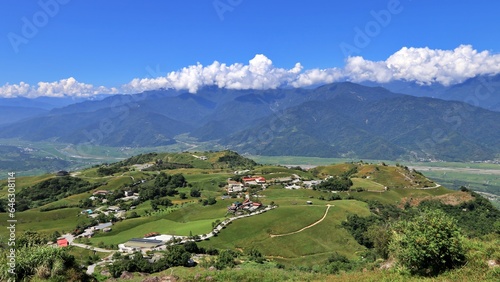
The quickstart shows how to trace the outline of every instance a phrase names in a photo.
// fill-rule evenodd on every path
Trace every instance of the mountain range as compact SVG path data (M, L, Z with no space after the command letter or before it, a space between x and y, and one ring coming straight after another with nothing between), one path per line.
M1 99L0 138L17 138L34 141L48 140L72 144L90 143L95 145L144 147L169 145L176 143L176 135L187 134L197 140L219 145L245 153L264 155L288 155L330 157L348 157L378 159L415 159L459 161L489 160L499 157L500 151L500 96L495 94L493 85L500 80L500 76L484 78L475 78L453 87L421 86L404 82L383 85L395 91L403 90L414 95L397 94L379 86L368 86L345 82L329 84L312 89L233 90L212 87L206 87L193 94L183 91L161 89L132 95L116 95L59 106L36 106L35 100L21 105L15 104L15 100ZM432 93L443 99L431 98Z
M438 83L427 85L422 85L415 82L409 82L400 80L387 83L363 83L363 85L370 86L380 86L397 93L403 93L420 97L431 97L445 100L460 101L468 103L472 105L495 111L500 111L500 74L496 75L488 76L478 76L468 79L461 83L448 86L444 86Z

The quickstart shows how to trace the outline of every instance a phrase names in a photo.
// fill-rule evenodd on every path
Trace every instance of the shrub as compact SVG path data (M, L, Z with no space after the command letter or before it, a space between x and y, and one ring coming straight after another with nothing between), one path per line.
M462 235L457 225L455 220L448 216L440 210L424 210L412 220L404 220L397 223L393 229L393 237L389 247L390 252L397 260L399 264L413 274L426 275L436 275L448 269L463 265L465 262L465 254Z

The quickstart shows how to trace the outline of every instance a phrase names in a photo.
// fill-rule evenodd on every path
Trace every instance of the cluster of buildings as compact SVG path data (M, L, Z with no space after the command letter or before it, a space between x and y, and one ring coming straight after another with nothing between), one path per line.
M249 176L241 178L241 183L240 181L236 181L230 178L227 181L226 191L230 194L233 193L245 192L247 188L251 186L261 186L264 190L268 184L282 184L285 189L311 189L315 186L320 184L324 180L303 180L300 176L296 174L292 174L291 176L273 178L268 181L264 177L260 176ZM235 171L235 174L241 174L249 171L247 170L245 171Z
M230 205L227 210L231 213L235 213L239 210L246 210L252 212L256 210L262 206L262 204L257 202L253 202L247 198L242 203L238 201L235 202Z
M266 185L266 180L265 178L260 176L255 176L257 177L245 177L241 178L241 182L237 181L234 180L230 178L227 180L227 184L226 191L229 193L236 193L246 191L246 189L252 185L253 186L260 186L265 189Z
M283 177L279 178L271 179L272 182L277 183L283 184L285 189L293 190L294 189L311 189L322 182L322 180L309 180L307 181L302 179L299 175L295 174L293 174L289 177Z

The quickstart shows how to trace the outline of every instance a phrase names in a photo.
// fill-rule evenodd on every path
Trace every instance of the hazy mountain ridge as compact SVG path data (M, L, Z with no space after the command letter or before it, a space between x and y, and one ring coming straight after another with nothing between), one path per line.
M461 102L397 94L380 87L372 87L346 82L329 84L313 89L233 90L212 87L203 88L196 95L180 91L164 90L150 91L134 95L114 95L98 101L89 101L51 110L49 114L2 126L0 138L21 138L27 140L50 140L75 144L88 142L99 145L116 146L161 146L175 143L174 137L179 134L188 133L202 141L209 141L227 146L243 153L267 155L292 155L334 157L351 157L389 159L407 158L452 160L457 161L495 159L500 153L500 113L480 108Z
M404 81L400 80L387 83L364 82L360 84L368 86L380 86L397 93L402 93L419 97L428 97L437 98L445 100L459 101L464 102L493 111L500 111L500 74L496 75L491 75L479 76L467 79L461 83L449 86L444 86L440 84L420 85L415 82Z

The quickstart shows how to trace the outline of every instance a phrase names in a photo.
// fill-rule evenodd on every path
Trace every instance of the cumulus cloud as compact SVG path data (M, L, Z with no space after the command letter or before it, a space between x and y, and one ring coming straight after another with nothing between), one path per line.
M198 89L204 86L218 86L219 88L238 89L274 89L288 84L294 81L302 70L302 66L299 62L291 69L278 68L274 67L271 60L262 54L258 54L246 65L239 63L228 65L215 61L211 65L205 66L199 64L183 68L181 70L168 73L165 77L138 79L138 77L122 87L129 92L157 89L161 87L165 88L186 89L192 93L196 93Z
M492 54L487 51L479 52L469 45L462 45L452 50L439 50L427 48L413 48L404 47L383 61L371 61L359 56L348 57L343 68L314 69L304 70L300 63L289 69L275 67L270 59L259 53L246 64L236 63L228 65L217 61L205 66L199 63L169 73L165 76L150 78L136 78L118 88L110 88L78 82L72 77L54 82L40 82L34 86L22 82L18 84L6 84L0 87L0 97L9 97L24 96L28 97L47 96L59 97L64 96L91 96L96 94L135 93L162 88L187 90L192 93L196 93L199 89L205 86L216 86L220 88L235 89L273 89L285 86L302 87L317 85L339 81L351 81L356 82L369 81L384 83L396 80L412 81L421 84L428 84L439 83L446 86L462 82L467 79L480 75L500 74L500 54Z
M397 80L413 81L420 84L426 84L439 83L446 86L462 82L467 79L480 75L496 74L500 73L500 54L491 54L487 51L479 52L469 45L462 45L453 50L437 50L426 48L410 48L404 47L389 57L387 60L378 62L368 61L360 57L349 57L344 70L344 74L347 79L357 82L363 81L386 82Z
M54 82L40 82L35 86L22 82L18 84L6 84L0 87L0 97L5 97L10 98L19 96L33 98L42 96L55 97L73 96L76 97L88 97L99 94L113 94L118 93L118 89L114 88L108 88L101 86L96 87L92 85L78 82L75 78L71 77L66 79L62 79Z

